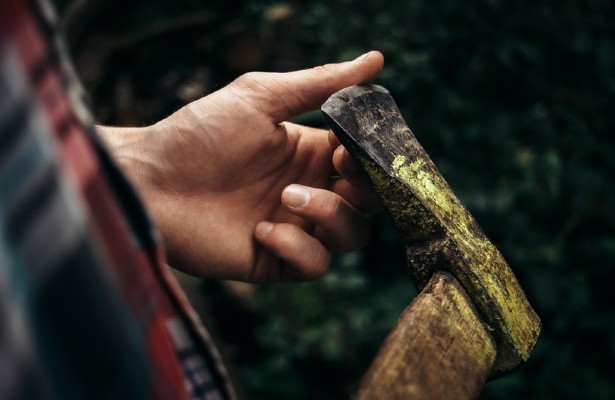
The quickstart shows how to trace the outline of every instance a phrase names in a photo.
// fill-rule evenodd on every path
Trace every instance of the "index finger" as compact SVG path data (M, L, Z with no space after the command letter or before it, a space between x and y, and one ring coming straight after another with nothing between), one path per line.
M346 87L367 82L375 78L382 69L384 62L382 54L377 51L371 51L352 61L333 64L328 64L308 69L285 73L252 72L241 76L232 84L244 93L243 98L266 115L276 124L287 120L293 117L318 108L334 93Z

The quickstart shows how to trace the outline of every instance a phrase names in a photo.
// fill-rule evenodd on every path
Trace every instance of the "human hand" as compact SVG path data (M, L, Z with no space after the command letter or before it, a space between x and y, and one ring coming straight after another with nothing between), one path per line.
M362 213L378 210L379 202L357 164L331 133L283 121L319 107L331 94L345 87L372 80L383 67L383 58L379 52L371 52L353 61L288 73L250 73L242 76L224 88L186 106L169 117L150 127L133 129L101 128L100 133L113 155L141 194L165 240L171 265L187 272L206 277L252 281L303 280L315 278L326 272L330 262L329 249L352 250L364 246L369 238L369 226ZM336 170L340 177L332 180Z

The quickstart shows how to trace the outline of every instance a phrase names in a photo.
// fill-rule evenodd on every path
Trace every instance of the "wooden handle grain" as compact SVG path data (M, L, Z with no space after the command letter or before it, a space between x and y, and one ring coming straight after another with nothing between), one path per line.
M495 342L480 319L474 306L465 291L452 275L442 272L436 272L422 291L406 309L401 316L396 326L390 333L360 384L356 400L367 400L454 399L459 400L476 398L482 389L486 380L489 375L496 356Z

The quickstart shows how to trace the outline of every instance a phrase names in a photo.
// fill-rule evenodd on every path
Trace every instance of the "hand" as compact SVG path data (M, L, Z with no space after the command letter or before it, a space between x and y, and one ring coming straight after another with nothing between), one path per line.
M353 159L330 132L285 122L289 118L317 108L333 93L345 87L372 80L383 67L383 58L379 52L371 52L357 60L289 73L247 73L222 89L190 104L153 126L133 129L101 128L101 135L120 165L141 194L165 240L171 265L187 272L206 277L253 281L298 280L312 279L325 273L330 263L329 249L352 250L364 246L369 238L369 226L362 213L379 209L379 202ZM331 180L336 171L340 178Z

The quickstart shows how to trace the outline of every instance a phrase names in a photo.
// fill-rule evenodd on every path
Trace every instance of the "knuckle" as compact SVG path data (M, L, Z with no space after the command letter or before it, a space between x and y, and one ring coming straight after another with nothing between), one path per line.
M313 71L319 74L328 74L332 73L335 69L336 68L336 64L323 64L325 65L320 65L313 67Z
M325 65L320 65L313 67L312 71L318 74L324 74L329 72L330 68Z
M281 229L279 233L280 237L280 241L283 247L286 251L295 248L300 244L301 240L301 236L300 232L298 228L296 229L292 226L286 226Z
M312 68L313 73L319 77L326 85L331 85L336 71L336 64L326 64L324 65L320 65Z
M260 72L256 72L252 71L254 72L249 72L243 74L234 80L233 84L241 87L249 87L253 85L261 80L262 80L263 76L264 73Z
M251 82L257 79L257 73L255 72L249 72L243 74L236 79L236 82L244 83L245 82Z
M342 200L339 196L335 195L334 196L330 196L324 200L321 205L321 209L322 217L326 219L335 219L340 215L342 206Z

